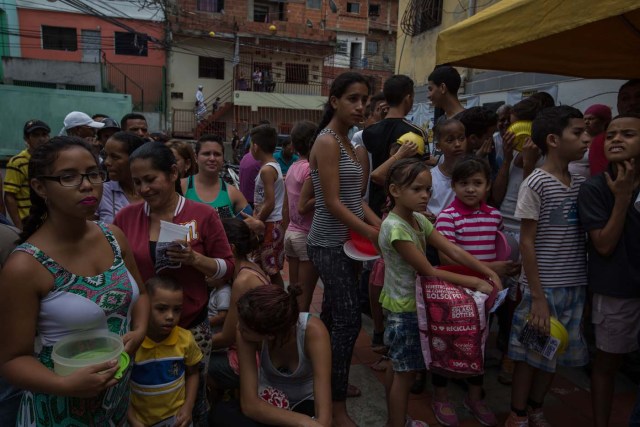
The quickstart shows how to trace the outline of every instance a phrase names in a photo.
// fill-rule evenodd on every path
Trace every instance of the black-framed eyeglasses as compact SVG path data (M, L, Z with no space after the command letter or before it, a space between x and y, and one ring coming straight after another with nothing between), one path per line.
M105 182L107 175L105 171L99 170L101 171L94 171L86 173L76 173L74 172L66 173L56 176L39 176L36 178L46 180L57 181L62 187L73 187L80 186L85 178L87 179L90 184L95 185L101 184Z

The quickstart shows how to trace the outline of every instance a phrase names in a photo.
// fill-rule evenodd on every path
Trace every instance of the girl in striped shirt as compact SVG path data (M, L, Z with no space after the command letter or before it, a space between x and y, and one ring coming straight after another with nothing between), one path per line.
M496 244L497 233L503 228L500 211L484 203L490 188L490 169L488 163L476 157L468 157L458 162L452 172L452 187L455 194L455 200L438 215L435 227L446 238L472 255L502 277L519 273L520 266L512 261L497 261ZM463 405L484 425L491 426L497 424L497 419L482 398L483 392L483 375L467 378L469 389ZM434 388L434 412L439 422L444 425L457 425L457 419L453 405L449 401L447 395L447 378L433 373L432 380ZM456 264L446 254L439 252L441 264Z

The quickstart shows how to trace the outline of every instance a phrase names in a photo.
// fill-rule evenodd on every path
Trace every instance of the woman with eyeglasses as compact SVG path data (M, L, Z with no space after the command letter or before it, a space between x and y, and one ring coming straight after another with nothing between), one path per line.
M55 138L38 148L31 157L29 167L32 206L19 239L20 244L8 260L0 274L0 333L4 344L0 349L0 375L25 392L18 417L17 426L117 425L125 424L129 398L129 370L119 379L114 378L118 367L114 360L79 369L66 377L55 374L52 356L53 345L61 339L73 334L90 330L104 330L120 335L126 351L132 358L145 336L149 311L148 295L137 284L142 282L126 238L119 228L85 219L93 216L102 194L102 185L106 178L88 144L79 138L66 136ZM37 335L42 344L39 349L34 344Z
M114 223L121 228L131 243L135 260L145 281L158 274L172 277L183 285L184 299L179 326L191 331L204 356L200 369L200 384L193 412L193 426L207 425L206 376L212 345L212 337L207 308L209 297L207 280L227 280L233 275L234 267L233 255L218 214L211 206L187 199L180 194L179 171L175 157L170 148L162 144L151 142L144 145L133 152L129 159L131 172L136 191L143 199L144 203L130 205L122 209L116 216ZM183 241L179 239L165 249L158 241L161 233L161 221L184 226L188 229Z

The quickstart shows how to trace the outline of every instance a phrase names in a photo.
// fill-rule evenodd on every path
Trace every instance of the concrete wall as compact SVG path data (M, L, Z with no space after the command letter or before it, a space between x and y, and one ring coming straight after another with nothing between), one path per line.
M2 64L4 71L4 83L10 84L14 80L41 82L61 84L70 84L94 86L96 92L102 91L100 63L88 63L44 60L23 58L7 57L2 57Z
M3 113L0 117L0 128L3 132L2 139L0 143L0 155L8 156L15 155L24 148L23 134L23 124L30 119L41 119L50 125L52 136L57 135L62 128L64 117L71 111L83 111L90 115L100 112L115 118L119 118L131 111L132 105L130 95L87 92L0 85L0 109Z
M205 98L218 91L225 85L230 85L233 80L233 65L232 60L234 52L234 45L232 41L224 41L213 37L208 40L174 37L174 47L169 54L168 63L168 93L169 107L177 109L194 109L195 93L199 84L203 85ZM208 57L225 58L224 80L199 77L199 56ZM182 93L182 99L174 99L175 95Z
M125 16L135 19L162 22L164 17L160 6L156 5L152 2L148 2L143 9L139 4L141 2L127 1L110 1L106 2L96 1L92 1L90 6L106 16L118 18ZM78 13L78 10L72 6L66 4L59 1L25 0L14 0L19 8L39 10Z
M15 0L0 0L0 9L5 13L7 27L12 30L17 30L19 27L18 15ZM20 43L20 38L16 31L11 31L12 34L7 34L0 38L6 42L0 50L4 55L17 56L21 56Z
M100 48L105 54L108 61L115 63L137 64L159 66L164 66L166 61L165 50L161 44L148 40L148 56L139 56L115 54L115 32L126 32L126 30L98 17L76 13L24 8L19 7L19 17L20 33L25 35L21 37L22 51L22 56L26 58L47 59L79 62L83 60L83 50L81 30L91 30L100 32ZM33 39L32 34L40 35L42 25L75 28L77 32L77 50L70 51L43 49L41 40ZM124 24L161 41L164 40L164 29L162 23L129 19L118 19ZM59 2L49 4L59 5ZM113 3L125 3L123 2L108 2Z
M435 66L436 50L436 44L438 33L451 26L467 18L470 14L469 1L449 0L443 0L443 9L441 25L413 37L407 36L399 26L396 50L396 72L410 76L418 85L426 84L426 79ZM477 0L476 13L498 2L500 0ZM410 0L399 0L399 21L400 23Z
M234 104L238 106L245 106L252 107L254 110L260 107L280 108L296 110L322 110L327 99L323 96L295 95L287 95L275 93L271 93L244 91L234 91Z

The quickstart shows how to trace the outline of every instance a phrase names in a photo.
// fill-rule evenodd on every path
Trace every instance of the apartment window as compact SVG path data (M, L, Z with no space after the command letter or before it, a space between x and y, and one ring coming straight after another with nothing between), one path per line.
M42 45L43 49L69 51L77 51L77 33L75 28L58 27L50 26L42 26Z
M254 6L253 12L255 22L269 22L269 7L267 4L263 4L256 2L255 1Z
M223 58L205 57L199 57L199 78L208 78L224 80L224 74L225 64Z
M376 17L380 15L380 5L378 4L369 4L369 6L368 15Z
M348 41L346 40L337 40L336 45L336 54L341 55L348 55L349 50L348 45Z
M148 39L147 34L127 32L115 32L115 54L120 55L143 56L148 56Z
M219 13L223 12L224 8L224 0L197 0L197 10L200 11L206 12Z
M359 14L360 12L360 4L358 3L347 2L347 12L350 13Z
M321 9L322 1L323 0L307 0L307 8L312 9Z
M367 41L367 55L376 55L378 52L378 42L376 41Z
M309 80L309 66L306 64L299 64L285 63L285 83L294 83L307 84Z

